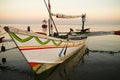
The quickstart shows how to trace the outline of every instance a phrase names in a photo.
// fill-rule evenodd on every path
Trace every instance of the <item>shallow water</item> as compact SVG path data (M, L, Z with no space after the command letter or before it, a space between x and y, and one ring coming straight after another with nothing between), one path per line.
M105 36L100 36L88 37L86 44L90 50L94 50L103 51L111 51L116 52L120 51L120 36L116 35L109 35Z
M34 73L30 66L28 64L26 60L21 53L17 48L14 48L14 49L3 52L0 52L0 80L19 80L17 79L24 80L34 80ZM6 62L4 63L2 62L2 58L6 58Z
M71 66L74 68L69 68L72 70L67 70L67 72L64 68L67 64L68 63L61 64L56 67L53 69L55 73L56 72L60 74L50 73L50 75L48 76L54 76L58 78L57 80L116 80L120 79L119 75L120 73L120 36L108 35L106 36L100 36L88 37L87 41L86 42L86 46L88 47L89 51L89 55L85 55L83 59L81 61L79 58L75 59L77 57L72 58L69 62L73 61L73 60L77 62ZM21 53L16 47L14 43L6 42L8 43L3 43L6 47L7 48L14 48L11 50L9 50L5 52L0 52L0 80L34 80L36 77L33 71L22 54ZM120 26L118 25L113 25L109 26L103 25L100 26L96 25L88 25L86 26L91 28L91 31L98 31L105 30L103 31L110 30L108 31L119 29L120 31ZM40 25L31 25L34 32L37 29L38 32L40 29ZM64 28L67 32L69 29L65 29L66 27L72 27L74 28L74 30L78 28L78 25L64 25L67 26ZM11 26L15 26L18 27L22 29L27 27L27 25L15 25L15 24ZM7 59L7 63L3 64L2 62L2 58L6 58ZM45 77L47 78L45 79L52 80L52 77ZM6 33L5 36L8 36L7 38L10 38ZM0 42L0 46L2 45ZM37 80L39 80L39 78L38 77ZM61 31L63 30L61 29L60 29ZM25 27L20 27L23 26ZM65 74L67 73L68 75ZM42 75L45 76L47 75ZM60 24L59 26L61 26ZM63 28L63 24L62 27ZM1 66L2 64L2 68ZM68 74L69 73L71 74Z
M119 73L120 75L120 53L115 54L113 55L112 53L112 55L105 53L101 53L98 52L94 53L90 53L89 56L85 56L84 59L85 60L84 64L79 64L76 69L73 73L76 73L72 75L73 76L69 78L72 80L119 80L120 78Z

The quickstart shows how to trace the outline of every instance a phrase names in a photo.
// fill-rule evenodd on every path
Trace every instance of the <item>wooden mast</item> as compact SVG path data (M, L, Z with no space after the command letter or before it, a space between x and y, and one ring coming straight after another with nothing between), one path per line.
M57 33L58 34L58 31L54 21L51 15L51 5L50 5L50 0L48 0L48 6L45 0L44 0L44 3L45 3L47 9L49 14L49 17L50 19L48 20L49 29L51 27L51 23L53 23L54 26ZM50 31L50 30L49 30ZM49 33L50 33L50 32ZM49 35L50 35L50 34Z
M48 9L50 13L49 16L48 22L49 32L49 36L53 35L52 34L52 31L51 24L52 26L51 21L51 16L50 18L51 14L51 9L50 0L48 0Z

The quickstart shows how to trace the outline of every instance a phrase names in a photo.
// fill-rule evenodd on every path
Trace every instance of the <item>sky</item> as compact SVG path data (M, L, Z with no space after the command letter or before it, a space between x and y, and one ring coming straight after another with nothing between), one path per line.
M51 0L51 4L52 12L55 13L61 13L71 15L80 15L86 13L86 21L91 24L98 24L96 23L103 24L120 24L120 0ZM15 23L41 23L41 20L46 19L48 19L48 13L44 3L44 0L0 0L0 24L5 24L10 23L14 24ZM75 20L79 20L81 19L77 19Z

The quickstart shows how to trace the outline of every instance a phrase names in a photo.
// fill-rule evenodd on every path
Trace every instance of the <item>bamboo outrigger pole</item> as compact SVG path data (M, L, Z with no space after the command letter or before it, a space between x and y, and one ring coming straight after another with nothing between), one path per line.
M51 19L56 30L57 34L59 34L57 28L53 19L51 15L51 10L50 6L51 8L50 1L51 0L48 0L48 7L46 1L44 0L44 2L48 11L50 19L50 21ZM51 22L49 26L50 28L51 24ZM50 36L50 33L49 34Z

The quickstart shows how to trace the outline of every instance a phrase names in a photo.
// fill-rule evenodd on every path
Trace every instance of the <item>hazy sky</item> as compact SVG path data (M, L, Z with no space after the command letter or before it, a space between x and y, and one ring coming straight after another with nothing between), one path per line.
M112 23L116 24L120 23L120 0L51 0L51 5L53 14L54 13L60 13L74 15L79 15L83 13L86 13L87 15L87 22L90 23ZM40 21L45 18L47 19L48 15L48 13L43 0L0 0L0 23L33 23L41 23Z

